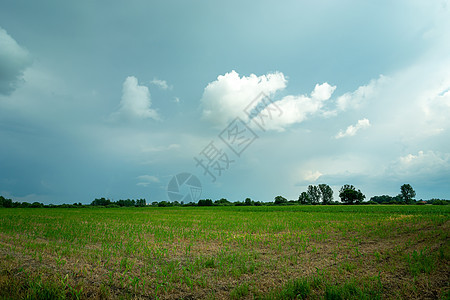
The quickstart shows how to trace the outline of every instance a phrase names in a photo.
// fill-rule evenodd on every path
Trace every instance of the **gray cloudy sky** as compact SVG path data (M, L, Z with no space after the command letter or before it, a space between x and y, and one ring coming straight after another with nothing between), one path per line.
M328 183L336 193L343 184L353 184L369 197L384 194L397 195L402 183L410 183L417 192L417 198L450 197L450 1L286 1L282 3L274 1L17 1L0 2L0 194L18 201L53 203L91 202L95 197L124 198L146 198L148 202L167 200L167 185L172 176L181 172L193 173L200 179L203 189L202 198L241 200L250 197L255 200L270 201L279 194L294 200L309 184ZM213 154L213 146L222 151L208 169L216 178L215 182L193 158L206 163L205 153ZM251 119L243 111L263 109L258 117ZM255 124L264 119L263 127ZM262 92L267 98L256 98ZM238 116L242 122L232 122Z

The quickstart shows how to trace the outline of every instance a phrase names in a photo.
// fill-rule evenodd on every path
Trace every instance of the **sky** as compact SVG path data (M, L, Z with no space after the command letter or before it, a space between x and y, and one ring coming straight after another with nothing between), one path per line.
M167 186L174 177L179 181L178 195L189 195L197 186L195 197L241 201L248 197L256 201L272 201L277 194L295 200L311 184L327 183L333 188L336 201L341 185L352 184L369 198L376 195L398 195L402 184L409 183L415 190L417 199L450 198L450 1L405 0L395 1L270 1L86 1L16 1L0 1L0 195L18 201L50 203L89 203L96 198L125 199L145 198L147 202L172 200ZM199 179L184 183L187 178Z

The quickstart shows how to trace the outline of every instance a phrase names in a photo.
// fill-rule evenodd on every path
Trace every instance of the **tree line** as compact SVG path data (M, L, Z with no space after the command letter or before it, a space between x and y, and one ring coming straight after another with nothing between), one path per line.
M115 207L113 206L120 207L145 207L146 205L146 200L144 199L135 199L137 200L132 199L120 200L116 201L112 201L103 197L102 198L96 199L93 200L90 205L93 206L104 206Z
M94 199L89 205L85 205L81 203L65 204L56 205L52 204L46 205L42 203L36 202L31 203L25 202L13 202L12 199L8 199L0 195L0 207L7 208L58 208L77 208L91 206L96 207L94 206L111 207L145 207L147 204L145 199L130 199L113 201L109 199L103 198Z
M316 185L309 185L305 191L301 192L297 200L288 200L284 197L279 195L275 197L273 202L269 202L255 201L248 197L243 201L236 201L232 202L224 198L213 201L212 199L201 199L196 202L185 203L176 201L172 202L166 201L153 201L150 206L164 207L179 206L251 206L284 205L336 205L345 204L349 205L366 204L422 204L445 205L450 204L450 200L439 199L435 198L426 201L420 200L415 200L416 193L410 184L403 184L400 188L400 193L395 196L384 195L371 197L369 201L363 201L366 197L360 190L349 184L343 185L339 191L339 197L340 201L334 201L332 188L326 184L320 184ZM79 203L56 205L51 204L47 205L37 202L30 203L26 202L15 202L0 195L0 207L9 208L36 208L47 207L51 208L56 207L66 208L95 207L106 207L110 208L119 207L142 207L149 206L145 199L129 199L113 201L104 197L95 199L88 205L84 205Z
M345 184L339 191L340 203L345 204L415 204L413 203L422 204L448 204L448 200L432 199L428 201L416 201L415 199L416 193L410 184L403 184L400 188L400 193L393 197L385 195L381 196L373 196L368 202L364 202L365 196L360 190L355 188L353 185ZM331 204L338 204L333 199L333 190L326 184L319 184L318 186L310 185L308 186L307 191L301 193L298 200L299 204L313 204L311 205L320 204L324 205Z

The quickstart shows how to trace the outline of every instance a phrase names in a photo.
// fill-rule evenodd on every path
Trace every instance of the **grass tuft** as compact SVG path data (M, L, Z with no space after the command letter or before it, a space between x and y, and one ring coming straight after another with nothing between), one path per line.
M42 281L41 277L37 277L37 278L29 283L28 289L26 295L26 299L44 300L65 299L66 297L64 291L64 289L59 286L54 282L50 281Z
M412 253L407 255L406 258L411 275L416 276L420 274L420 273L424 273L428 274L432 272L434 270L435 266L435 258L431 255L426 253L426 250L422 250L419 252L415 250Z
M311 291L311 286L307 278L299 278L301 279L296 279L288 281L285 285L280 288L272 290L271 292L266 295L262 297L262 299L271 300L276 300L299 299L306 299L310 295Z
M233 299L240 299L249 295L249 286L247 283L243 283L243 284L236 286L230 293L230 298Z

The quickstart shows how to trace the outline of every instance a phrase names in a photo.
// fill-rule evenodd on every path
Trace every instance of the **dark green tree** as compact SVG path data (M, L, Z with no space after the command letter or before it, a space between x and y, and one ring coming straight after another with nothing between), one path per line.
M450 200L441 199L433 198L427 201L427 203L429 203L433 205L450 205Z
M198 201L198 206L213 206L213 201L210 199L202 199Z
M388 195L383 195L379 196L374 196L370 198L370 202L371 201L381 204L386 204L392 201L393 201L393 197L392 197Z
M254 202L250 199L252 198L246 198L245 200L245 204L246 206L250 206L254 205Z
M30 206L32 208L42 208L44 205L41 203L37 202L33 202Z
M103 197L99 199L94 199L96 200L92 201L91 205L94 206L106 206L110 204L112 204L110 200L108 199L106 199Z
M214 203L217 205L221 206L225 206L232 205L232 203L225 198L221 198L221 199L215 201Z
M321 196L322 204L326 205L331 203L333 200L333 191L331 187L329 185L325 184L319 184L318 186Z
M160 207L172 207L173 205L173 203L166 201L162 201L158 202L157 206Z
M308 193L304 192L303 192L299 195L298 202L303 205L308 204L312 203L311 202L310 197L309 199Z
M309 185L307 189L307 193L312 204L314 205L319 204L321 196L321 195L320 191L318 187L314 185Z
M124 200L121 199L115 202L112 202L112 204L115 204L121 207L131 207L136 205L136 201L134 199L132 200L128 199Z
M0 207L3 207L8 208L12 207L13 204L11 199L4 198L3 196L0 196Z
M275 200L274 204L276 205L280 205L285 204L288 202L287 199L281 196L276 196L274 200Z
M404 203L408 204L412 203L413 200L416 195L416 193L410 184L403 184L401 187L401 191L400 195L399 195Z
M360 203L365 199L365 195L359 190L355 190L357 189L352 185L345 184L347 185L342 186L340 190L339 196L342 202L346 204L356 204Z

